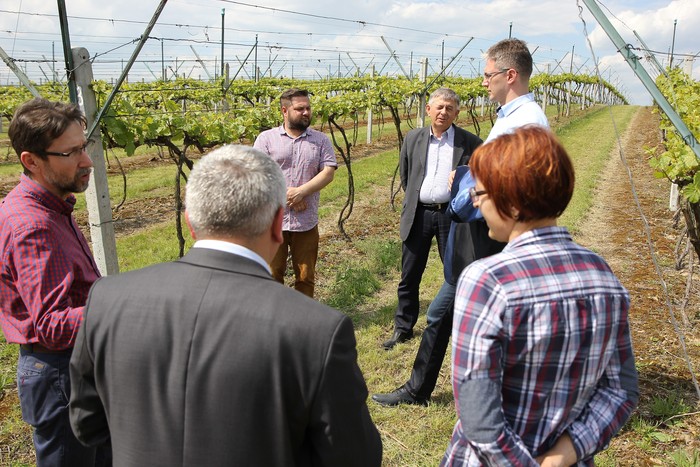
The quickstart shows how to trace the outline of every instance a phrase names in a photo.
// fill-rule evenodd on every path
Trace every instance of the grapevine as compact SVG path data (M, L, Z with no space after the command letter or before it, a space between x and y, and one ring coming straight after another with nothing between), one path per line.
M681 207L687 225L689 238L696 252L700 255L700 163L692 149L675 130L670 120L664 113L660 111L661 117L660 125L665 138L665 151L658 156L650 158L650 164L655 170L655 175L660 178L667 178L672 182L678 185L683 199ZM696 139L700 133L700 83L693 80L678 68L668 70L668 75L660 75L657 81L657 85L663 94L674 107L681 118L686 124Z
M480 78L427 77L432 89L425 89L426 84L416 79L375 76L302 81L283 78L265 78L258 81L238 80L227 82L223 79L208 82L184 78L167 81L123 84L101 122L100 127L105 148L121 148L130 156L140 146L156 147L166 151L177 166L176 201L180 253L184 253L180 214L181 206L180 179L186 180L193 163L188 153L193 149L201 154L209 148L231 143L251 143L260 132L280 124L279 97L284 90L293 87L306 89L311 93L318 124L329 127L332 140L348 171L348 198L339 215L338 228L344 234L343 224L351 214L354 197L354 185L351 162L351 149L357 140L357 130L361 116L370 109L383 118L384 111L388 110L395 127L399 149L403 142L402 122L407 120L410 126L422 94L441 86L451 87L461 98L462 108L469 112L476 129L480 128L476 108L485 105L487 95ZM566 113L572 98L584 107L601 101L616 104L626 103L623 96L611 85L586 75L563 74L559 75L536 75L531 81L531 88L538 98L557 105L558 113L566 103ZM18 106L32 97L27 89L15 86L0 86L0 116L9 120ZM36 86L40 93L48 99L66 101L69 96L65 84L55 82ZM112 86L104 81L95 81L92 85L99 108L112 90ZM700 183L695 183L695 188L684 187L684 194L691 199L700 199ZM348 136L342 124L352 122L352 137ZM399 190L393 184L391 191L391 204Z

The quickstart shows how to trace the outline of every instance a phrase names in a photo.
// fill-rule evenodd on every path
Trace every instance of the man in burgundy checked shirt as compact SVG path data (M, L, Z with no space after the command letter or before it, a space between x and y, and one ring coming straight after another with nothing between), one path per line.
M308 90L290 89L281 94L280 101L284 121L281 126L264 131L256 139L254 147L270 155L280 166L284 174L287 187L287 201L283 221L283 242L270 266L274 278L279 282L284 283L288 254L291 253L292 264L295 276L294 288L313 299L315 270L318 253L319 234L318 229L318 208L321 190L333 180L337 164L330 139L323 133L310 128L312 114Z
M20 344L17 374L17 384L23 419L35 428L33 436L38 466L58 466L75 467L112 464L110 447L88 448L79 443L70 428L68 409L70 386L68 366L90 287L100 275L85 238L78 228L72 214L76 200L73 193L84 192L88 186L92 163L87 151L88 142L84 134L86 121L78 106L36 98L20 106L15 113L8 131L9 137L23 167L18 185L9 192L0 205L0 323L7 342Z

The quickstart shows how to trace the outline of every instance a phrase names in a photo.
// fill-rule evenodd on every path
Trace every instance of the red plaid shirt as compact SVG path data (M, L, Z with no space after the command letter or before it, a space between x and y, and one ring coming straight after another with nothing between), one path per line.
M502 252L471 264L460 275L455 298L453 332L453 386L458 419L442 465L463 467L484 465L517 466L539 466L532 458L547 451L565 431L569 433L579 460L578 465L593 465L593 455L606 447L612 437L629 418L638 400L638 386L628 320L629 295L600 256L574 243L564 227L544 227L527 232L509 242Z
M19 184L8 194L0 205L0 325L8 342L22 344L37 343L54 350L72 349L82 317L82 310L92 284L100 275L85 238L79 229L72 215L75 199L72 195L66 200L57 197L23 174Z

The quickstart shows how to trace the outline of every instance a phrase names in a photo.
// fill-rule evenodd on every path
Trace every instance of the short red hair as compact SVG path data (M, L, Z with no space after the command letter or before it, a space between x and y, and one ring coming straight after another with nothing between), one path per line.
M474 178L479 180L498 211L504 218L512 218L512 208L519 212L516 221L528 221L547 218L557 218L562 214L572 197L575 179L573 165L565 149L549 129L536 125L529 125L517 129L512 133L502 135L478 148L474 152L469 163Z

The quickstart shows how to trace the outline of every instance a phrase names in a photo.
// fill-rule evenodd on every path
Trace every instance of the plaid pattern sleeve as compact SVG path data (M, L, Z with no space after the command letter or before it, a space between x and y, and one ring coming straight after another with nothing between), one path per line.
M592 465L593 455L605 447L630 416L637 399L636 375L627 319L629 295L600 256L575 244L564 228L550 227L529 232L512 241L501 253L474 263L464 271L458 283L453 328L453 384L458 420L443 461L443 465L538 465L533 458L549 450L565 431L571 436L581 465Z
M34 182L23 176L19 186L11 191L0 206L0 249L2 253L2 266L0 270L0 323L8 342L23 344L38 343L50 349L60 350L72 348L82 317L82 311L91 285L100 276L90 252L87 242L72 217L74 197L68 201L57 198L43 189Z

